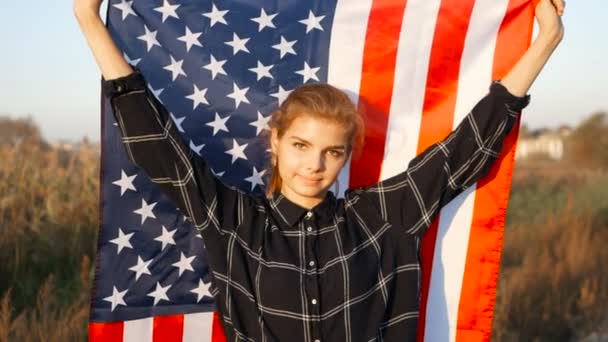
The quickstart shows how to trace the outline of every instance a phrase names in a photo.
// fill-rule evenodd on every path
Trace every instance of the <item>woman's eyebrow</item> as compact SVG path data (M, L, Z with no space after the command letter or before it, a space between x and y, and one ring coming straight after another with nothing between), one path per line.
M309 145L313 145L313 144L305 139L302 138L294 135L288 137L291 139L293 139L298 140L304 143ZM325 149L340 149L344 150L347 148L343 145L332 145L334 146L329 146Z

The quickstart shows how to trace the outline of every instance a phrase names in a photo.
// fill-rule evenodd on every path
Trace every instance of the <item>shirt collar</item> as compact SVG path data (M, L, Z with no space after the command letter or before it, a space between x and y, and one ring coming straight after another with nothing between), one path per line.
M311 209L307 209L291 201L280 192L273 193L269 201L272 209L276 212L283 222L289 227L294 227L307 212L309 211L313 212L313 216L321 217L329 215L335 211L336 203L335 195L330 191L328 191L324 200Z

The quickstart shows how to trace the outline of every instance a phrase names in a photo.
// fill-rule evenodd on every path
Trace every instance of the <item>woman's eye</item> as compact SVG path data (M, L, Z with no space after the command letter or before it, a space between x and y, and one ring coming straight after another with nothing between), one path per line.
M343 153L341 152L343 151L334 150L330 150L329 153L334 157L341 157Z
M298 149L302 149L305 145L301 143L297 142L296 142L292 144L294 145L293 146L297 148Z

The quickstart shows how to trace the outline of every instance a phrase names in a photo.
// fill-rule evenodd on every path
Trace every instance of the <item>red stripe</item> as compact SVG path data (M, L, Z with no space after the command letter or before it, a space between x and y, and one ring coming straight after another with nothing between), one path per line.
M444 138L452 131L461 58L474 0L443 0L439 9L427 76L427 81L417 153L419 154L434 143ZM433 223L423 238L421 255L422 271L421 304L418 328L418 341L423 341L425 328L428 293L433 262L433 257L437 233L438 217Z
M479 181L477 185L471 230L460 298L456 336L456 341L489 341L491 336L492 320L500 262L505 219L514 162L514 149L519 126L517 123L513 130L504 141L503 149L499 158L492 166L488 175ZM533 29L533 8L529 0L511 0L497 37L492 79L500 79L511 69L528 47Z
M379 180L382 162L384 155L384 148L393 87L396 59L403 16L407 0L373 0L366 35L365 45L363 53L362 71L359 95L359 110L366 115L365 147L360 155L355 157L351 163L349 187L353 188L373 184Z
M176 314L178 315L155 316L153 320L153 332L152 341L156 342L171 341L182 341L183 336L183 332L184 314Z
M212 334L211 338L212 342L227 342L219 317L218 313L214 311L213 317Z
M124 326L123 322L99 323L93 322L89 322L89 342L123 342L123 336Z

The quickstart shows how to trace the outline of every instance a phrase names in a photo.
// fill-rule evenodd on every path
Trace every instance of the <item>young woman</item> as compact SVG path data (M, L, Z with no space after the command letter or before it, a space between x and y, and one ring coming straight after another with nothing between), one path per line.
M540 31L534 42L514 67L502 80L492 82L489 91L450 135L412 160L404 172L372 186L346 191L344 198L336 198L329 190L362 134L362 120L346 94L328 85L307 85L295 90L272 116L270 143L273 159L273 175L267 197L255 197L225 185L214 177L204 161L184 145L166 109L148 92L143 75L127 63L109 35L98 14L101 0L74 0L76 16L104 77L105 94L110 98L129 158L143 169L186 215L203 236L212 272L212 291L228 341L415 341L418 316L420 272L418 252L421 237L443 206L486 173L499 152L504 138L511 129L519 113L529 102L528 89L562 38L563 28L561 21L564 5L563 0L541 0L535 11Z

